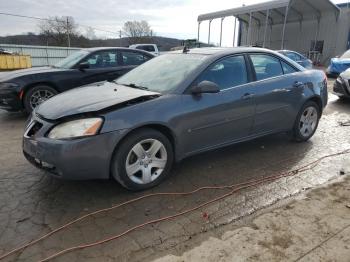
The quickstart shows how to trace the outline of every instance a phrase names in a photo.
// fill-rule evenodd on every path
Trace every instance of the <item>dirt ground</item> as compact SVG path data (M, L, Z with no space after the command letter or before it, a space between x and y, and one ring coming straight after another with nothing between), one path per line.
M147 192L132 193L125 190L112 180L102 181L63 181L52 178L32 166L24 159L21 149L22 136L25 119L23 115L0 112L0 255L18 246L34 239L81 215L150 193L163 192L179 192L190 191L202 186L223 185L245 182L250 179L274 174L280 172L293 169L327 154L335 153L350 148L349 127L339 124L350 120L350 102L339 100L330 94L330 101L314 137L307 143L292 143L285 134L271 136L195 156L185 160L176 166L170 178L159 186ZM226 225L235 226L245 222L245 218L298 193L339 177L339 171L345 168L344 161L348 156L344 155L325 160L313 170L267 184L241 191L219 202L176 219L147 226L116 240L101 245L72 252L58 257L53 261L151 261L170 253L179 255L207 238L207 234L216 235ZM37 261L63 249L85 243L94 242L122 232L141 223L188 209L225 193L225 191L209 190L184 197L156 197L148 199L88 218L28 248L9 257L4 261Z
M189 261L214 262L219 261L223 262L229 261L329 261L348 262L350 257L350 177L348 174L346 178L337 183L315 189L299 198L271 211L265 213L256 217L247 225L234 230L228 230L219 237L211 237L196 247L186 252L180 256L168 255L156 260L155 262L180 262ZM350 171L350 159L347 159L348 166Z

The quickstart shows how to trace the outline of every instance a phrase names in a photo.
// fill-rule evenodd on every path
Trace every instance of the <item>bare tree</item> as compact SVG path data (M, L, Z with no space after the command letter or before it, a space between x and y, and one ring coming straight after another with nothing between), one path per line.
M54 45L63 46L71 46L71 36L78 36L77 30L78 26L75 22L73 17L60 17L56 16L54 17L50 17L46 20L41 21L38 25L40 30L40 34L46 36L47 44L52 41Z
M143 41L148 40L153 36L153 31L147 21L141 20L143 21L128 21L124 23L123 30L123 34L129 38L129 40L130 44L138 43L142 43Z

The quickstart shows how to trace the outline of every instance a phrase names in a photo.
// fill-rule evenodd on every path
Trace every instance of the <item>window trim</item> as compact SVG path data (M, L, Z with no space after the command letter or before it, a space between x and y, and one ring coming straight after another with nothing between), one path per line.
M210 67L220 61L225 59L238 56L242 56L245 62L246 71L247 75L247 83L241 84L236 86L230 87L224 89L220 89L220 93L227 90L238 87L243 86L252 82L253 82L251 70L247 60L246 53L239 53L235 54L230 54L219 58L209 64L206 68L201 71L191 83L184 91L183 94L191 94L189 91L193 86L195 82L196 82L200 75Z

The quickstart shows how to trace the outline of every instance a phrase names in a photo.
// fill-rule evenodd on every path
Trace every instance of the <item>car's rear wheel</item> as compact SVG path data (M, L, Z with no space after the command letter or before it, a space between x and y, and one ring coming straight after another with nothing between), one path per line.
M167 137L161 133L153 129L147 128L143 128L131 134L118 146L112 160L111 170L113 176L121 185L130 190L134 190L135 191L147 189L159 184L170 172L174 158L172 145Z
M309 101L304 104L299 113L296 120L293 131L294 136L294 140L298 141L300 142L309 140L314 134L318 126L319 121L320 117L320 109L316 102L310 101Z
M39 85L29 89L25 94L24 99L23 101L25 110L29 113L33 111L33 109L45 101L52 97L58 93L55 89L49 86L43 85Z

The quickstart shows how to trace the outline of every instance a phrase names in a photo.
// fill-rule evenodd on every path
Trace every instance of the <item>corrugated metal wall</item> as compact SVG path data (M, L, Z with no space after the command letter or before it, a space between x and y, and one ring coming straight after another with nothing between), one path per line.
M13 52L21 54L30 55L31 57L33 67L42 66L53 65L64 58L73 53L81 49L79 48L54 47L41 46L19 45L4 44L0 44L0 48Z
M340 55L347 50L347 39L350 28L350 11L342 8L338 21L336 19L334 13L323 13L320 22L320 30L317 40L324 40L323 53L321 59L321 63L327 66L331 58ZM311 41L315 40L317 25L317 20L311 20L307 21L303 21L302 24L298 23L298 22L286 24L285 43L284 48L286 49L294 50L303 54L307 55L311 45ZM271 27L268 27L266 39L266 47L275 50L281 49L282 29L283 25L275 25ZM262 46L264 34L264 24L260 28L257 25L252 27L251 35L252 39L251 41L252 45L258 45ZM242 41L241 45L247 45L247 27L243 24L242 37Z

